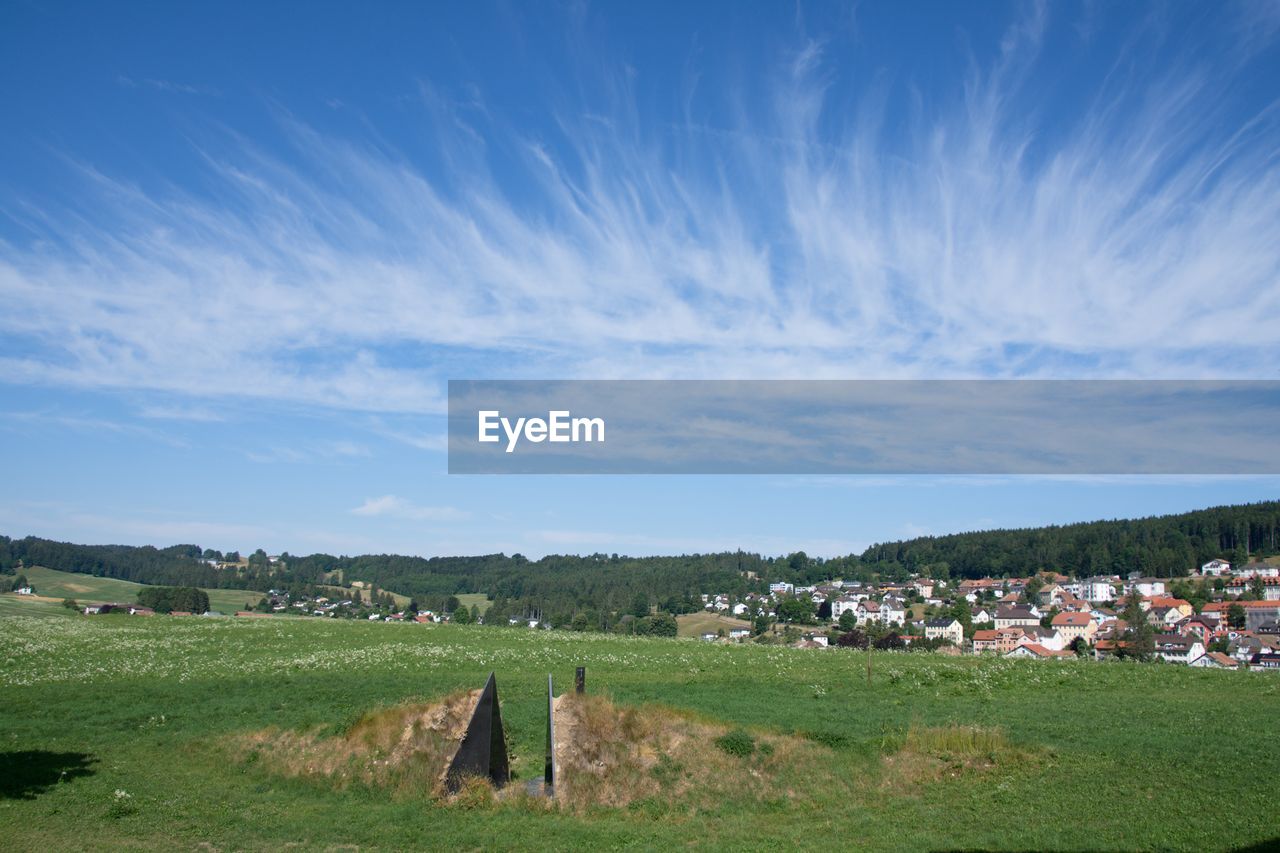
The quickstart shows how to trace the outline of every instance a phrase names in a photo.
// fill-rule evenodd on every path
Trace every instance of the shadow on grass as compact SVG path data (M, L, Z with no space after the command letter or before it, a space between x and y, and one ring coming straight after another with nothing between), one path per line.
M91 767L97 760L89 754L69 752L33 751L0 752L0 799L33 799L58 783L94 773Z

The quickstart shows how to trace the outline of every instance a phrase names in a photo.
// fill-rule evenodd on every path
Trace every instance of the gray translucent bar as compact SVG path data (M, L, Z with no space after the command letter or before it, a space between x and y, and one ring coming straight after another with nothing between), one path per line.
M981 380L963 381L620 380L611 381L453 380L449 382L449 472L462 474L1280 474L1280 381ZM483 411L487 437L498 440L480 441Z

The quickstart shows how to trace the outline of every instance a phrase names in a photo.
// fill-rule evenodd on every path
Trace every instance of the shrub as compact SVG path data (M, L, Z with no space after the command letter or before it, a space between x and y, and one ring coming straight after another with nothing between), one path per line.
M747 757L754 753L756 746L754 737L743 729L735 729L715 739L716 746L729 755L740 757Z

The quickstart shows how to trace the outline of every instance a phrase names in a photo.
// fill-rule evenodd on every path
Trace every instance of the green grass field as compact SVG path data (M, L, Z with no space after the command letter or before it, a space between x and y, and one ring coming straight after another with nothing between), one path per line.
M726 633L733 628L751 628L751 623L746 621L705 612L677 616L678 637L700 637L703 632L715 633L722 628Z
M1231 849L1280 840L1271 781L1280 777L1280 759L1268 726L1280 708L1280 679L1273 674L1203 671L1170 666L993 660L876 653L871 686L866 683L865 654L468 626L395 625L327 620L181 620L75 616L52 606L31 617L0 608L0 835L7 850L108 848L313 849L456 849L672 848L925 850L930 849ZM713 802L657 799L581 813L550 811L522 802L449 804L279 775L245 758L233 744L262 729L343 731L367 711L480 686L490 670L496 671L518 781L541 775L547 672L566 688L577 665L587 666L588 690L632 707L656 702L680 712L773 736L795 735L810 744L808 763L785 769L762 795L748 793L752 759L739 758L744 791ZM937 772L917 776L893 749L924 739L912 733L950 724L998 728L1026 759L1006 760L1001 752L981 767L948 758L948 749L982 750L1001 739L963 734L932 738Z
M38 596L61 599L68 598L86 602L108 602L131 603L136 601L138 592L144 585L133 582L78 573L63 572L40 567L31 567L21 571L34 586ZM246 603L255 604L262 598L262 593L249 590L225 589L207 589L211 609L225 613L231 613L244 608Z
M492 605L492 601L483 593L464 593L457 596L461 605L468 608L476 606L482 616L488 609Z

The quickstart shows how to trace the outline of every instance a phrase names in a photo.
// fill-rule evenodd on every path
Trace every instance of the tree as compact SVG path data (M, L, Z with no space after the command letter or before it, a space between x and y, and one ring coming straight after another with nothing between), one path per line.
M471 624L472 620L472 615L470 609L460 606L453 612L452 621L457 624Z
M963 598L959 598L948 609L947 614L959 621L963 627L964 637L973 637L974 628L972 620L972 614L967 601Z
M1126 623L1125 644L1117 649L1117 656L1132 658L1141 661L1149 660L1154 655L1154 631L1145 613L1141 608L1141 597L1135 592L1128 597L1122 617Z
M197 613L203 613L209 611L209 599L205 590L189 587L175 587L149 586L139 590L137 598L138 604L162 612L179 611Z
M811 624L813 620L814 607L812 601L806 597L791 597L782 601L777 608L777 612L779 620L790 623Z
M828 598L823 600L817 609L816 614L818 620L823 621L830 621L832 614L832 605L830 599Z
M865 649L869 646L869 640L865 632L858 628L854 628L838 636L836 643L839 647Z
M857 620L856 613L852 610L847 609L842 612L838 622L841 629L846 632L854 630L857 626Z
M629 610L630 614L638 618L647 617L650 613L650 605L648 596L643 593L636 593L633 598L631 609Z
M649 633L655 636L676 637L678 630L678 623L673 615L665 613L661 613L648 618L650 621L650 628Z
M469 621L472 623L479 623L481 620L481 614L477 604L473 604L470 609L470 617Z
M1234 603L1229 606L1227 613L1227 618L1228 624L1231 628L1240 629L1244 629L1247 624L1247 613L1244 607L1238 603Z
M583 632L587 630L589 626L587 615L579 611L573 618L570 626L573 631Z
M1035 604L1037 599L1037 595L1044 585L1043 580L1038 576L1033 576L1026 583L1022 597L1025 602L1031 604Z
M461 605L459 600L455 595L451 595L446 598L444 610L448 613L454 613L460 609Z
M29 583L27 577L23 574L19 574L12 583L10 589L14 591L28 587Z
M758 636L762 636L768 631L770 623L769 618L762 612L757 614L753 622L753 633Z
M405 611L407 614L416 615L420 609L417 600L411 598L409 602L405 607Z
M891 631L874 642L875 648L881 650L887 650L900 649L905 646L905 642L896 631Z
M1265 600L1265 586L1262 577L1255 573L1250 583L1250 591L1252 600L1259 601Z
M1086 657L1089 653L1089 643L1081 636L1077 636L1070 644L1069 649L1079 657Z

